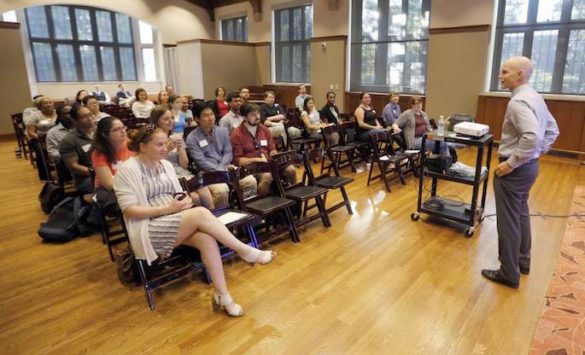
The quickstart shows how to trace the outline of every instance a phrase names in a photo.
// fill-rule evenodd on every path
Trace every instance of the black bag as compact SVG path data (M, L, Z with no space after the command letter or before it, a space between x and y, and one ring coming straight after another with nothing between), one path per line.
M79 211L76 208L76 204L75 199L71 197L67 197L57 204L51 213L50 213L46 222L41 224L38 233L39 235L44 241L62 243L70 241L76 237L78 233L77 224Z
M50 182L45 182L41 191L39 195L39 198L42 210L46 213L50 213L59 203L65 199L65 194L61 186L57 184Z
M81 197L77 197L75 201L75 209L77 212L76 216L77 220L76 225L79 235L80 236L87 236L101 232L101 228L100 215L99 207L94 203L86 204Z

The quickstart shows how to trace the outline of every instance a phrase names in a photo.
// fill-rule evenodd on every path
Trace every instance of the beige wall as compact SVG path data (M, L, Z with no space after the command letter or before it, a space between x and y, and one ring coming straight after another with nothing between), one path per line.
M21 44L20 33L18 28L6 28L2 25L0 28L0 40L3 52L0 56L0 135L14 134L14 130L12 126L10 114L13 113L22 112L23 108L31 106L32 99L30 95L30 89L28 84L26 68L24 62L24 57ZM14 26L12 23L7 26Z
M254 73L254 67L256 62L254 47L249 45L237 45L206 43L201 43L201 58L203 71L202 78L205 98L213 98L215 89L221 85L229 92L251 84L255 82Z
M483 91L485 81L485 77L488 54L488 47L490 34L487 28L485 31L475 32L436 34L432 35L429 41L428 72L427 76L426 111L432 117L447 116L454 113L465 113L475 116L477 107L477 98L479 93Z
M255 69L254 84L258 85L271 84L272 80L271 79L271 48L269 43L264 45L260 45L255 47L255 58L256 62Z
M204 98L203 82L202 79L203 74L201 58L201 42L189 42L187 43L178 43L176 54L177 59L178 85L180 87L183 94L191 95L194 98Z
M313 36L316 37L343 35L349 35L349 0L319 0L317 1L313 1L313 15L314 19L313 24Z
M0 12L24 8L34 6L56 4L77 4L102 8L127 14L150 24L160 31L163 43L174 43L181 40L196 38L213 38L214 24L204 9L183 0L103 0L96 2L91 2L80 0L2 0L0 4Z
M491 28L486 27L479 31L470 29L466 32L458 32L435 34L431 34L429 39L426 102L426 110L433 117L437 117L442 114L465 113L475 116L477 109L477 95L485 90L487 78L487 66L489 61ZM495 0L433 0L431 4L431 28L443 28L467 26L491 25L493 20L495 8Z
M311 95L315 98L319 108L326 103L325 94L332 89L336 94L337 106L343 110L344 105L345 79L344 81L345 63L345 39L336 39L334 40L316 41L311 43L312 61L311 59L312 69L312 74ZM322 42L327 46L322 49Z
M492 24L494 14L495 0L432 0L431 5L430 28L436 28L455 27Z

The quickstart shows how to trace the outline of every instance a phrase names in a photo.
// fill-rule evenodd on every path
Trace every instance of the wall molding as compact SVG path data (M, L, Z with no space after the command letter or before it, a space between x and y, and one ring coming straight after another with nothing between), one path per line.
M189 40L178 41L176 44L178 45L182 44L199 43L211 44L228 45L233 45L251 47L265 46L269 46L271 42L259 42L255 43L249 42L245 42L229 41L210 39L193 39ZM164 45L167 46L172 46L170 45Z
M429 34L433 35L436 34L447 34L454 33L477 32L489 32L491 25L487 24L483 25L463 26L456 27L452 27L434 28L429 29Z
M313 37L309 40L312 42L322 42L326 41L343 40L347 40L348 35L334 35L332 36Z
M3 29L19 29L20 27L20 23L8 22L0 21L0 28Z

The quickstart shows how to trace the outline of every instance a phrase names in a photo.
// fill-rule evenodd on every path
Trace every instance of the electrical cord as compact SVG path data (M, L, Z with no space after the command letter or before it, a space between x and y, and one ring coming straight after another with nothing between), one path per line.
M549 218L573 218L573 217L581 219L581 218L585 218L585 214L575 213L574 214L560 215L544 214L540 212L536 212L538 213L532 213L528 215L531 217L540 217L544 219ZM486 214L485 213L484 218L488 218L495 217L497 213L493 213L491 214Z

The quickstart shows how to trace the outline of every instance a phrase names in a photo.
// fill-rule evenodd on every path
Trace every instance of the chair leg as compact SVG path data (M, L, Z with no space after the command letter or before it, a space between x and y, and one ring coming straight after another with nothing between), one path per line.
M397 162L395 165L395 170L399 177L402 184L405 185L406 185L405 179L401 168L401 162Z
M328 215L320 195L315 197L315 198L323 224L326 228L331 227L331 223Z
M347 157L351 171L355 173L356 171L357 173L357 169L354 164L354 150L352 150L347 152Z
M300 239L296 227L292 213L290 210L290 208L286 208L285 210L286 220L287 218L289 232L291 239L294 243L296 243L300 242Z
M340 191L343 197L345 205L350 215L353 215L353 213L351 205L347 194L343 185L340 188Z
M370 164L370 168L369 170L367 182L367 186L369 186L372 179L373 178L371 178L374 166L374 164ZM380 169L382 169L380 164L378 160L378 164L380 167ZM381 171L382 173L382 170Z
M147 301L149 307L151 311L154 311L155 307L155 303L154 296L152 292L152 290L149 286L145 268L144 266L144 262L141 260L137 260L139 271L140 276L144 287Z
M387 169L389 164L380 164L381 174L381 178L383 181L387 192L391 192L391 190L389 182L387 179Z
M259 246L254 229L251 225L252 224L247 224L245 229L251 242L253 247L258 248L259 248Z

